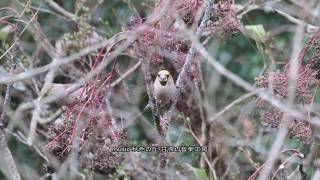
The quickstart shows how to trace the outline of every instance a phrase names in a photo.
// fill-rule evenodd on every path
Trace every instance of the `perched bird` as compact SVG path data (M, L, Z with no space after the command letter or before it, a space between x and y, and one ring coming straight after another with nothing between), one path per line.
M158 73L154 83L154 93L157 103L159 103L160 107L162 107L168 104L173 97L175 92L175 86L174 81L169 71L165 70L162 70L158 72Z

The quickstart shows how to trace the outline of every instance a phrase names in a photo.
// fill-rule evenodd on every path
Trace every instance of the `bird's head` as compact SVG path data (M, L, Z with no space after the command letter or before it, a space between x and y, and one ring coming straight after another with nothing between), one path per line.
M157 79L161 85L162 86L166 86L167 82L172 80L173 81L172 77L169 71L165 70L162 70L158 72Z

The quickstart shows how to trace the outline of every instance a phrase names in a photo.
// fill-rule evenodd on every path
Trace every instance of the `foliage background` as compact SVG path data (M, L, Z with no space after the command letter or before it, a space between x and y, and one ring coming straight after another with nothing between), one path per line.
M275 69L281 71L286 63L288 63L291 57L294 40L296 24L273 10L265 10L261 8L244 14L239 21L242 27L249 25L257 26L262 25L265 32L263 35L266 40L259 42L243 32L237 34L222 41L212 38L206 46L207 51L226 68L251 84L255 84L256 78L265 72L264 62L275 61ZM218 162L215 167L219 178L246 179L253 174L258 167L266 161L270 149L276 137L277 129L273 128L261 128L259 117L254 117L248 121L240 121L239 116L251 101L247 100L235 106L221 117L221 124L217 124L217 128L212 129L215 142L211 142L217 149L217 161L229 160L235 163L229 166L219 167ZM151 0L104 0L94 12L89 22L103 39L110 38L121 31L130 24L130 20L138 13L143 18L148 16L153 10L155 2ZM236 85L226 77L222 76L205 61L201 61L201 65L206 91L205 100L209 105L211 114L215 114L236 99L248 92ZM38 179L47 173L42 165L46 162L33 148L20 142L14 136L7 134L7 142L23 179ZM43 0L32 0L32 7L41 7L36 19L39 23L42 31L52 44L63 37L67 38L79 30L74 22L59 17ZM172 167L181 170L182 175L190 173L197 178L213 178L210 170L200 165L201 153L176 153L176 163ZM151 112L143 112L144 117L137 118L136 122L128 125L128 145L147 145L151 143L146 137L150 130L148 126L144 125L145 121L153 125ZM148 97L144 85L143 74L138 71L126 79L129 93L140 110L148 103ZM30 65L27 58L35 52L39 44L27 30L20 38L18 61L27 66ZM186 121L182 119L174 121L170 127L169 135L174 142L179 136L179 132L183 129L183 136L181 145L197 145L196 141L188 128ZM307 157L311 152L312 146L318 146L316 142L309 144L304 144L295 139L287 138L281 149L297 149ZM128 167L129 162L125 161L122 165L118 167L116 173L108 176L116 179L134 177L132 168ZM22 101L30 100L36 98L35 94L27 95L19 90L12 95L12 109L16 109ZM0 30L1 54L5 52L13 41L13 34ZM1 0L0 8L9 7L20 12L27 2L17 0L13 1L7 0ZM122 72L133 65L128 57L120 56L117 63L118 70ZM72 0L65 1L61 0L54 1L66 10L75 13L75 7L76 1ZM234 8L238 8L247 3L251 5L260 5L268 1L242 1L234 0ZM0 60L1 67L1 73L6 72L10 69L10 58L6 56ZM52 58L44 53L34 66L40 66L51 62ZM89 170L85 169L80 171L92 179L105 179L102 174L91 174ZM314 174L315 168L309 165L303 167L307 174L308 180ZM314 103L314 112L318 110L319 96L316 92ZM70 79L58 78L53 81L59 83L70 83ZM299 160L290 163L289 171L294 171ZM6 88L5 84L0 84L0 90L3 100ZM44 124L37 127L45 134L49 125ZM304 43L314 34L305 32ZM43 82L44 74L35 77L39 82ZM316 1L314 11L319 10L320 3ZM144 154L149 161L155 154ZM292 1L280 1L288 4L298 6ZM7 12L0 10L0 18L5 16ZM27 128L30 121L27 117L24 121ZM20 130L18 126L11 131L16 132ZM5 179L4 175L0 171L0 179ZM281 163L277 160L275 168ZM0 23L0 29L6 27ZM315 135L318 128L313 128ZM298 11L297 18L301 18ZM40 137L45 142L45 137ZM53 108L57 108L56 104Z

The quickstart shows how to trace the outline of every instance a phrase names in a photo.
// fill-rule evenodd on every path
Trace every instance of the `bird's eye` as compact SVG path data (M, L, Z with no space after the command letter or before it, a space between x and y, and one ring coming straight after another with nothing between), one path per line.
M160 74L157 75L160 77Z
M167 73L166 77L168 78L169 76Z

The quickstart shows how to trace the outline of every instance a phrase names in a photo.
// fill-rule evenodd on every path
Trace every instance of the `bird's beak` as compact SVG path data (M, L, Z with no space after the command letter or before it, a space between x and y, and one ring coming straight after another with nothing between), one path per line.
M160 84L163 86L165 86L166 85L168 80L167 77L161 77L160 75L159 80Z

